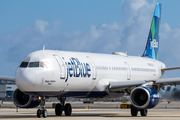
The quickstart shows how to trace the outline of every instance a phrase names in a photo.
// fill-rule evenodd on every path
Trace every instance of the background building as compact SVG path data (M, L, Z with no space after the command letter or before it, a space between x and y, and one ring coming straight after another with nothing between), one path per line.
M8 100L6 101L12 100L12 96L14 91L17 87L15 84L15 82L10 82L2 81L1 79L0 84L0 100Z

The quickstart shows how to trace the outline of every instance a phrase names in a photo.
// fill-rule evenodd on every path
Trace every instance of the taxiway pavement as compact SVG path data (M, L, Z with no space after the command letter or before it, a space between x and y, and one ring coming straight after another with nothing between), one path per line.
M131 117L130 110L131 109L120 109L119 106L120 104L117 102L96 102L93 104L84 104L81 102L71 102L73 108L72 115L73 116L65 116L64 114L61 116L57 116L55 115L54 108L51 108L52 104L51 103L47 103L47 107L48 114L47 118L37 118L36 115L37 108L29 109L21 109L19 108L17 113L17 110L13 105L12 103L4 103L0 109L0 119L11 120L25 120L23 119L30 120L37 120L41 119L50 120L61 120L59 119L68 120L117 120L121 119L132 120L142 119L149 120L175 120L180 119L180 106L179 102L175 102L170 104L167 104L167 102L163 102L159 104L156 108L148 110L148 115L145 117L141 117L139 112L138 117ZM89 109L87 109L87 106L89 106ZM10 107L5 107L5 106L9 106Z

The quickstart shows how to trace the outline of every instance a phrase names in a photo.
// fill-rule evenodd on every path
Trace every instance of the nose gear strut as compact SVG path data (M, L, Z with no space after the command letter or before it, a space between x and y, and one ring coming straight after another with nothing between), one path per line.
M40 102L41 109L38 109L37 112L37 116L39 119L42 115L45 119L47 116L47 110L45 108L45 104L46 98L45 97L41 97L41 104Z

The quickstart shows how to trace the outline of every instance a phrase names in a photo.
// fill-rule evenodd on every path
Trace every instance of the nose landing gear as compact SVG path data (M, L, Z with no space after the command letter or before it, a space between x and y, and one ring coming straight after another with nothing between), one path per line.
M64 111L65 115L67 116L71 116L72 110L71 104L67 103L66 105L65 102L66 98L65 97L61 97L57 99L61 102L59 103L55 106L55 112L56 116L61 116L63 111ZM42 115L43 118L45 118L47 117L47 110L45 108L45 104L46 98L44 97L40 97L41 99L41 103L40 104L41 108L37 110L37 116L39 119Z
M38 109L37 112L37 117L40 118L42 116L44 118L48 117L47 116L47 110L45 108L45 102L46 98L44 97L41 98L41 104L40 102L41 109Z

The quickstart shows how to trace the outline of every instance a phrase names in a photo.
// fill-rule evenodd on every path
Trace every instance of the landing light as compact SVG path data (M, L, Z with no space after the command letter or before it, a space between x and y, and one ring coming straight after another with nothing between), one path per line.
M38 100L41 100L41 97L39 95Z

